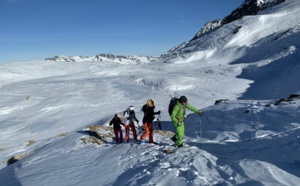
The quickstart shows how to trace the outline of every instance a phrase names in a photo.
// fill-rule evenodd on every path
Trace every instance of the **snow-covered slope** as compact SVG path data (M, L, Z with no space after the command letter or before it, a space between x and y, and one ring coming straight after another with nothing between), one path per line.
M280 4L260 11L258 15L245 17L227 24L196 39L178 47L164 57L162 61L124 62L120 63L110 59L96 61L94 57L84 58L70 57L77 60L72 62L60 61L43 61L15 63L0 66L0 185L10 186L23 185L183 185L298 185L300 181L300 147L300 104L299 95L300 91L299 76L299 30L300 20L298 15L300 4L299 0L287 0ZM156 101L156 109L161 111L161 120L164 133L156 131L154 139L159 145L133 143L131 136L130 143L116 145L110 137L106 137L107 143L101 145L83 142L92 135L87 126L106 126L115 113L120 113L130 105L134 105L138 119L142 121L143 114L140 110L150 97ZM171 137L174 130L167 111L170 96L187 95L190 104L204 111L204 115L200 117L196 114L191 114L185 119L186 127L184 141L185 146L172 154L163 154L163 149L172 147ZM97 129L98 134L109 134L109 130ZM281 98L286 98L291 94L295 94L292 98L275 101ZM21 159L13 164L16 158ZM8 159L11 164L6 165Z
M259 86L262 91L262 95L253 93L254 90L250 89L251 95L247 92L244 96L246 98L263 99L267 98L264 93L269 91L269 80L272 86L278 81L277 87L286 90L286 92L294 92L299 90L299 81L294 81L300 78L298 73L295 72L299 70L299 47L300 39L299 35L300 27L300 17L298 13L300 8L300 1L288 0L276 6L259 11L257 15L253 16L246 16L239 20L228 23L213 31L203 34L199 37L174 48L168 53L160 57L160 61L167 63L179 63L195 62L200 65L203 64L214 64L225 65L229 63L234 64L244 64L248 66L239 77L256 81L251 87ZM269 98L282 97L281 91L272 90L272 94L268 94ZM261 68L264 68L263 73L259 73ZM272 74L277 74L282 77L275 76ZM286 73L283 67L286 67ZM267 77L267 81L263 80Z

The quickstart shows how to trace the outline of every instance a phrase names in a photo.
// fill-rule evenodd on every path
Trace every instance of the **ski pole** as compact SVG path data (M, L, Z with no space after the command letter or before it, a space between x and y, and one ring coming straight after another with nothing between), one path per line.
M199 118L200 130L200 143L202 146L202 125L201 114L199 114Z
M161 126L160 117L162 116L158 115L157 120L157 126L158 130L162 130Z

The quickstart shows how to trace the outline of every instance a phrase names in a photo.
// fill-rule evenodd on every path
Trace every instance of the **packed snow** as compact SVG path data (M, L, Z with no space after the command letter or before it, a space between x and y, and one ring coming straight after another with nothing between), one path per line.
M296 0L288 0L278 6L266 10L255 16L250 16L226 25L186 45L182 49L194 52L164 61L124 62L84 60L70 62L60 61L38 61L0 65L0 184L5 186L26 185L152 185L280 185L298 186L300 182L300 81L300 57L299 48L300 2ZM135 123L140 138L142 132L140 127L143 116L141 109L148 99L153 99L156 103L156 111L161 111L160 120L163 131L155 130L154 139L159 145L135 143L130 135L130 143L115 144L113 137L107 135L103 144L85 143L83 139L91 137L90 126L98 127L96 133L105 134L111 133L108 125L114 114L123 112L132 104L140 123ZM203 116L189 112L185 121L184 147L178 149L172 154L164 154L164 149L175 148L170 138L175 130L168 114L168 106L171 96L187 96L189 103L204 112ZM10 162L12 157L19 158L17 162ZM241 26L236 34L232 33L238 26ZM156 119L153 123L156 130Z

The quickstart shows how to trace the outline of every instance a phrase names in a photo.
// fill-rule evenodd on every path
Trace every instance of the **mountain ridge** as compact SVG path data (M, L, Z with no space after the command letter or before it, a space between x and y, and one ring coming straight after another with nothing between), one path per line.
M89 61L109 61L119 63L129 63L133 64L142 63L146 63L153 62L157 60L157 57L147 56L135 56L137 55L129 56L119 55L108 53L99 53L101 54L97 54L94 56L71 56L63 55L51 57L44 59L47 61L55 61L60 62L58 61L70 62Z
M195 36L190 41L194 40L200 37L207 32L219 28L219 27L224 25L242 18L245 16L253 15L257 15L260 11L267 9L285 2L285 0L246 0L241 6L236 9L230 14L222 19L209 22L207 22Z
M167 53L160 56L160 61L168 62L170 58L171 59L180 56L184 56L190 53L195 52L195 50L186 49L194 45L194 43L206 36L213 34L216 30L226 26L231 23L236 22L248 16L254 16L258 14L263 11L270 9L285 2L285 0L246 0L243 4L236 9L230 14L222 19L219 19L212 21L207 22L194 37L190 40L172 48ZM242 25L236 25L234 29L233 27L231 31L234 35L241 29ZM199 47L198 52L206 48ZM208 47L214 47L213 45Z

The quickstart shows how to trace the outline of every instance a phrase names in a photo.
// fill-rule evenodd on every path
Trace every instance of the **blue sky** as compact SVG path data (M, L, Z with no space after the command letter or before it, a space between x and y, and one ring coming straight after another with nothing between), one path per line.
M134 55L157 56L182 43L191 39L201 28L206 22L217 19L221 19L232 12L236 8L244 2L244 0L0 0L0 64L4 63L42 59L56 55L95 55L99 53L110 53L124 55Z

